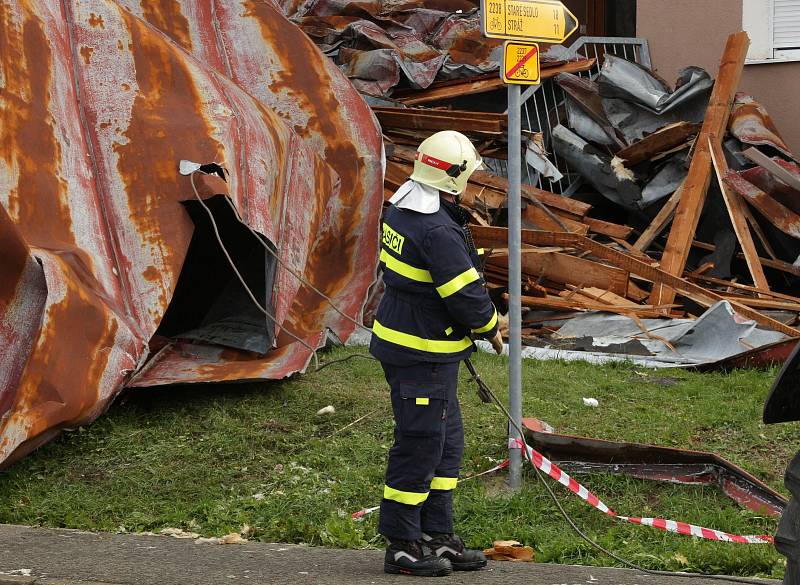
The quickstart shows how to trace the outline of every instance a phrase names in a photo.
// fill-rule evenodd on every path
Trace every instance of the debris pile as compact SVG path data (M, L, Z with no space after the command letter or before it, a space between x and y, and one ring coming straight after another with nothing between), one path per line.
M351 80L354 86L363 94L375 96L389 96L398 84L417 89L427 88L435 82L496 72L500 66L494 51L502 42L485 39L481 34L477 3L469 0L438 0L434 2L406 2L401 4L380 1L352 3L339 0L318 0L299 4L292 2L284 3L283 10Z
M736 92L749 41L744 32L730 36L716 81L698 66L685 68L673 88L632 58L640 53L604 52L585 42L575 58L554 66L523 111L523 270L524 342L533 348L557 351L557 357L571 357L570 352L614 354L653 365L693 365L714 363L752 350L754 360L783 361L799 336L800 299L792 294L800 271L800 167L763 107L751 97ZM506 114L486 105L491 102L505 104L503 93L472 95L468 79L418 91L396 91L403 104L372 106L383 130L388 160L384 187L386 199L410 176L415 153L412 146L438 129L461 130L473 139L492 171L475 172L461 201L471 213L475 242L486 249L485 274L495 300L502 306L507 299L508 259L505 205L507 201ZM426 100L435 91L437 102Z

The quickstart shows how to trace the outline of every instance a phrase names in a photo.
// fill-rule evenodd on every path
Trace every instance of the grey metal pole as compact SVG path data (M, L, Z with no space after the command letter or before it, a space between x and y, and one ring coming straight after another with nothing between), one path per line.
M522 412L521 368L521 111L520 86L511 84L508 88L508 240L509 261L508 280L509 300L509 411L516 424L521 426ZM513 491L521 487L521 469L522 461L520 449L511 449L509 455L509 486ZM511 438L521 438L515 429L509 428Z

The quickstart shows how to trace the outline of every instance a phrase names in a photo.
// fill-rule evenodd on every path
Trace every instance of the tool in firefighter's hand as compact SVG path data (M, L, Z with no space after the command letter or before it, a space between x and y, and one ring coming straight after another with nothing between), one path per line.
M478 373L470 359L468 358L464 360L464 361L471 376L471 380L475 381L478 387L478 396L483 403L491 403L492 400L490 392L487 386Z
M493 348L498 355L502 354L504 346L502 335L498 327L498 330L494 337L489 340Z

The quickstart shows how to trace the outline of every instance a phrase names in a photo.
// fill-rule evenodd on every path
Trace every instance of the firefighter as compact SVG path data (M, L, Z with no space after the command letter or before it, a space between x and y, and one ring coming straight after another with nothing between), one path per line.
M463 450L463 427L457 393L458 365L475 350L473 338L489 339L499 354L504 346L498 328L498 315L486 291L479 270L480 260L467 225L467 213L457 202L471 174L483 164L477 151L465 135L452 131L437 132L419 145L411 177L392 197L382 225L382 246L380 256L386 290L376 313L370 352L380 361L390 388L395 425L394 445L390 448L378 530L388 540L384 566L385 572L425 576L444 576L455 570L475 570L487 565L483 552L467 549L453 530L452 496L459 473Z

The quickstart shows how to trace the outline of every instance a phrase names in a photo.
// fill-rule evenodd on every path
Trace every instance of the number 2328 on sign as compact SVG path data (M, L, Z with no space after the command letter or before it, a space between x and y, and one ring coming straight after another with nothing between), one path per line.
M540 63L539 48L537 44L506 41L503 49L502 78L506 84L538 84L540 80Z

